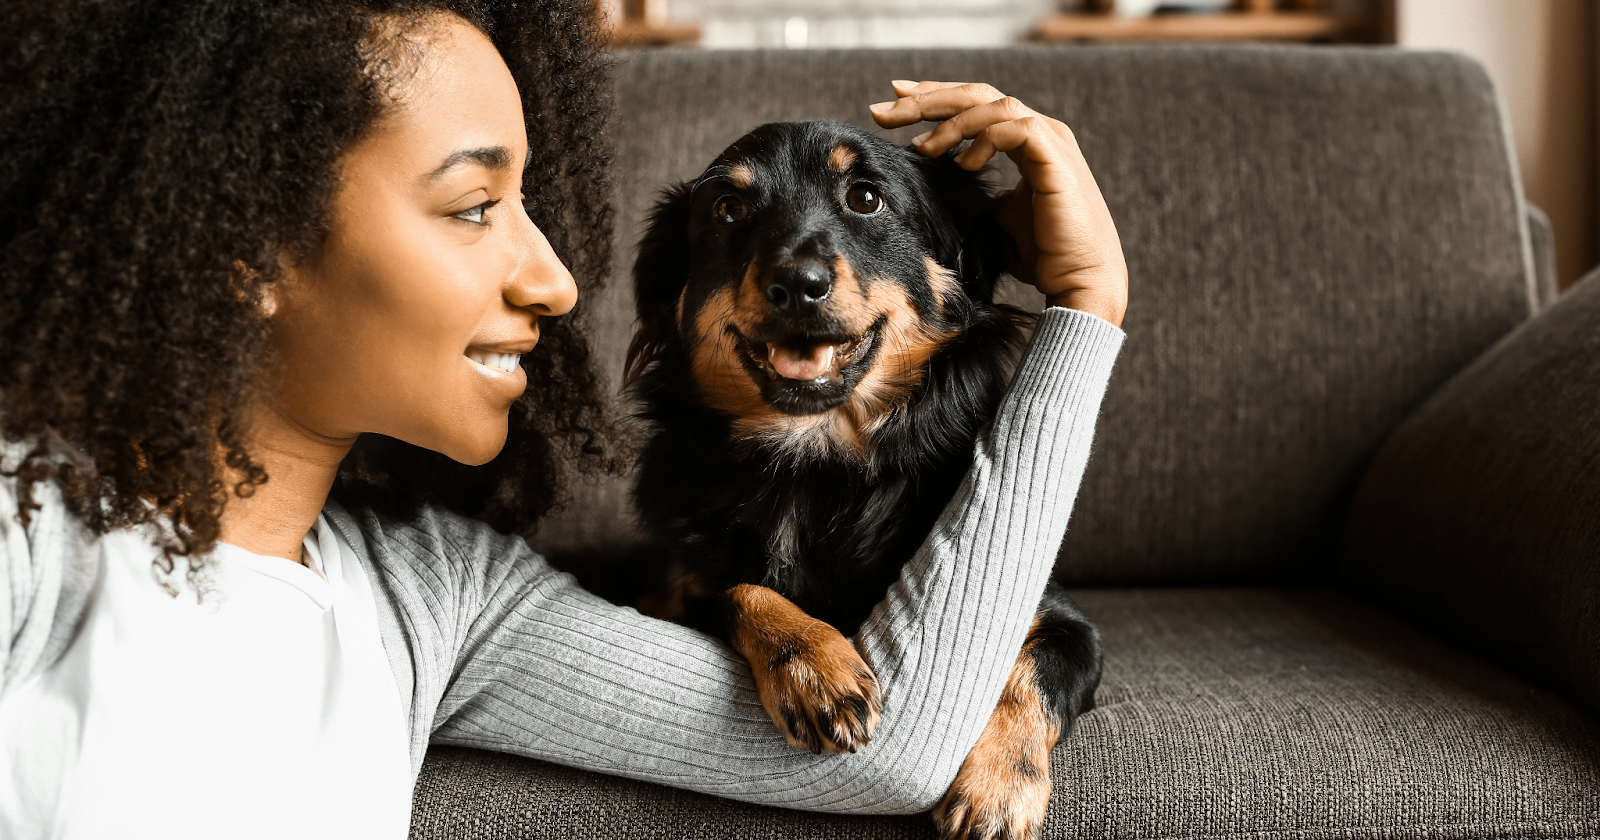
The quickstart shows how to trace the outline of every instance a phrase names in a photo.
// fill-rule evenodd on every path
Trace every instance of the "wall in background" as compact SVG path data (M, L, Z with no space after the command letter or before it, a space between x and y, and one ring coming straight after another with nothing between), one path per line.
M1594 0L1399 0L1396 12L1396 37L1402 47L1461 51L1482 61L1499 87L1510 114L1526 195L1549 214L1555 234L1558 274L1564 287L1579 277L1599 260L1600 222L1596 213L1598 179L1596 136L1597 85L1597 20Z
M700 47L713 48L993 47L1014 44L1026 36L1038 21L1056 12L1082 10L1087 0L670 0L670 20L700 26L702 33ZM1117 0L1127 6L1145 10L1161 5L1220 8L1229 6L1232 0ZM1361 14L1385 0L1324 0L1325 7L1334 12Z
M791 47L796 48L922 47L950 46L961 47L1005 46L1016 43L1036 21L1059 9L1060 0L671 0L671 19L695 23L702 27L701 47L713 48Z

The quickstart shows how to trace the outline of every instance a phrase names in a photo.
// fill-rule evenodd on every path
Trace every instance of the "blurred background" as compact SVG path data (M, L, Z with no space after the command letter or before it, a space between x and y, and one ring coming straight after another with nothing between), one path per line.
M1485 65L1498 86L1510 116L1526 195L1549 215L1555 235L1558 277L1565 288L1600 261L1600 153L1596 126L1600 105L1600 0L597 0L618 49L691 48L695 49L937 47L959 48L1056 43L1091 49L1102 43L1227 41L1373 45L1405 49L1446 50L1468 53Z

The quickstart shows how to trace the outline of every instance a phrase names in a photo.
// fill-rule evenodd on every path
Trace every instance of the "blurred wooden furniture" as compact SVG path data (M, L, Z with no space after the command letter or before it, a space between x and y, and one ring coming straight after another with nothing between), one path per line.
M1384 22L1392 15L1392 0L1372 0L1365 15L1336 14L1327 10L1323 0L1237 0L1231 12L1165 12L1136 16L1118 15L1114 0L1091 0L1088 12L1056 14L1039 22L1030 37L1037 41L1281 41L1384 42L1391 27Z
M610 41L613 48L632 48L688 44L699 41L701 34L699 26L669 22L667 14L667 0L598 0L598 12L607 23L611 32Z

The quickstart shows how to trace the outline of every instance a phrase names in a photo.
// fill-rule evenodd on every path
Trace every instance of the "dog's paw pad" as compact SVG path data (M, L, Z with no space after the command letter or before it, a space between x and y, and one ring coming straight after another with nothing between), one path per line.
M791 746L816 753L852 753L867 745L881 715L881 697L877 680L848 641L832 627L821 623L778 646L764 667L754 667L758 692L765 707Z
M933 816L942 838L950 840L1037 840L1040 836L1052 788L1047 761L1014 744L987 744L981 739L963 765L949 790L934 809Z

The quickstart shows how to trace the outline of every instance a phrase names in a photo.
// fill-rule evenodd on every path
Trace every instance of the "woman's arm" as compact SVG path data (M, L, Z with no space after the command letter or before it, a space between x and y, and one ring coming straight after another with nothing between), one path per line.
M1095 417L1122 339L1121 331L1091 314L1054 308L1047 311L990 432L982 438L969 475L930 536L859 633L856 644L881 682L886 712L868 747L853 755L813 755L786 744L761 706L744 660L710 637L603 602L548 565L520 540L435 510L403 523L332 511L373 576L388 649L409 700L414 764L419 767L427 742L483 747L769 805L853 813L909 813L928 809L943 794L992 712L1050 573L1089 453Z

